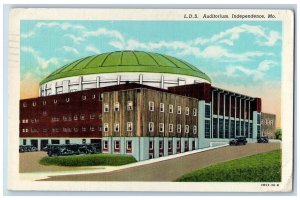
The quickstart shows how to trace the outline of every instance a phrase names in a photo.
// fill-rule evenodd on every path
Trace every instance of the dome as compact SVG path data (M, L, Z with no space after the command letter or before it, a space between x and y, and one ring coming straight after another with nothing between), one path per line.
M55 71L41 81L40 85L41 85L50 81L68 77L93 74L111 73L126 72L144 72L159 73L178 74L191 76L201 78L211 82L210 78L203 72L196 67L182 60L166 55L141 51L117 51L82 58L71 63L67 64L60 68Z

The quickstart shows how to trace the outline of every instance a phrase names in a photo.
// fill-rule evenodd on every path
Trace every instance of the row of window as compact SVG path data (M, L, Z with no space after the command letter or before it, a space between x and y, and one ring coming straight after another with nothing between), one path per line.
M27 102L23 102L22 106L25 107L26 107L31 103ZM87 96L86 95L82 95L81 99L84 100L88 99L87 98ZM68 102L66 103L70 102L70 98L68 97L66 97L65 100L65 102ZM42 103L43 106L47 105L47 101L45 99ZM36 107L36 101L33 101L32 103L32 107ZM96 97L96 95L94 94L90 96L92 97L90 98L95 99ZM57 104L58 100L57 102L57 99L54 99L53 102L55 104ZM102 96L103 98L102 93L99 98L99 100L102 100Z
M262 118L261 123L261 124L268 125L274 125L274 121L272 120L267 119L263 120Z
M67 132L65 133L72 132L78 132L80 129L82 132L86 132L88 130L92 132L96 131L97 127L91 126L89 127L76 127L72 128L68 127L63 127L62 129L58 128L53 128L51 129L53 133L57 133L61 131L59 130L62 130L62 132ZM27 128L23 128L22 131L24 133L28 133L29 131L29 130L33 133L38 132L38 129L34 128L29 129ZM49 130L45 128L44 129L43 127L42 132L46 133ZM98 129L98 131L102 131L102 126L99 126Z
M133 149L133 143L131 140L127 140L126 143L126 153L131 153ZM120 152L120 144L121 144L119 140L115 140L113 143L113 146L114 152ZM106 140L104 140L103 143L103 151L109 151L109 142ZM149 141L149 151L153 151L154 149L154 141ZM169 140L168 143L168 149L169 151L172 150L173 146L173 141ZM181 146L181 141L176 141L176 149L180 151L177 152L180 152ZM159 150L163 150L164 148L164 143L161 139L159 142ZM185 140L187 141L184 141L184 147L187 151L189 148L189 141ZM193 151L196 147L196 145L195 141L192 141L192 149Z
M113 130L114 132L118 132L120 131L120 127L119 123L114 123L113 126ZM148 128L149 132L154 132L154 122L149 122ZM127 122L127 131L133 131L133 123L131 122ZM165 124L163 123L159 123L159 132L165 132ZM104 123L103 130L104 132L108 132L109 130L109 123ZM168 132L174 132L174 126L173 124L169 124L168 127ZM190 127L189 125L185 125L184 127L184 131L185 133L189 133L190 131ZM181 124L177 124L176 131L177 133L181 133ZM197 127L195 124L193 127L193 133L196 134L197 132Z
M131 101L127 101L127 111L129 111L133 110L133 102ZM120 111L120 104L119 102L115 102L114 105L114 111L116 112ZM153 101L149 101L149 111L154 111L154 103ZM108 103L104 103L104 112L109 112L109 105ZM159 108L160 112L165 112L165 110L164 103L160 103L160 107ZM168 112L171 113L175 112L174 111L174 106L170 104L168 108ZM181 114L182 112L181 106L177 106L177 114ZM189 107L185 107L185 114L188 115L189 115ZM197 116L197 110L195 107L193 110L193 116Z

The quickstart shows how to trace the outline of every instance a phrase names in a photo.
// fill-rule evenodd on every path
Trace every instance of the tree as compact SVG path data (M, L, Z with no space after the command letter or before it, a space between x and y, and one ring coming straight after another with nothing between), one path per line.
M277 128L275 132L275 135L276 139L282 140L282 132L281 128Z

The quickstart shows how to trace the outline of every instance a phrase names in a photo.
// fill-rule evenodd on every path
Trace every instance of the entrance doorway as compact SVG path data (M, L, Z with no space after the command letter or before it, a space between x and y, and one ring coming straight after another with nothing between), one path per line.
M37 148L38 148L38 140L31 140L31 145Z
M41 149L42 151L44 147L45 148L47 146L48 142L48 140L41 140Z

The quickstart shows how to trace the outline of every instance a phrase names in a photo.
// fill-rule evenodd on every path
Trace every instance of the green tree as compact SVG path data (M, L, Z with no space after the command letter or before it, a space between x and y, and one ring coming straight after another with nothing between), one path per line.
M281 128L277 128L275 134L276 139L282 140L282 132Z

